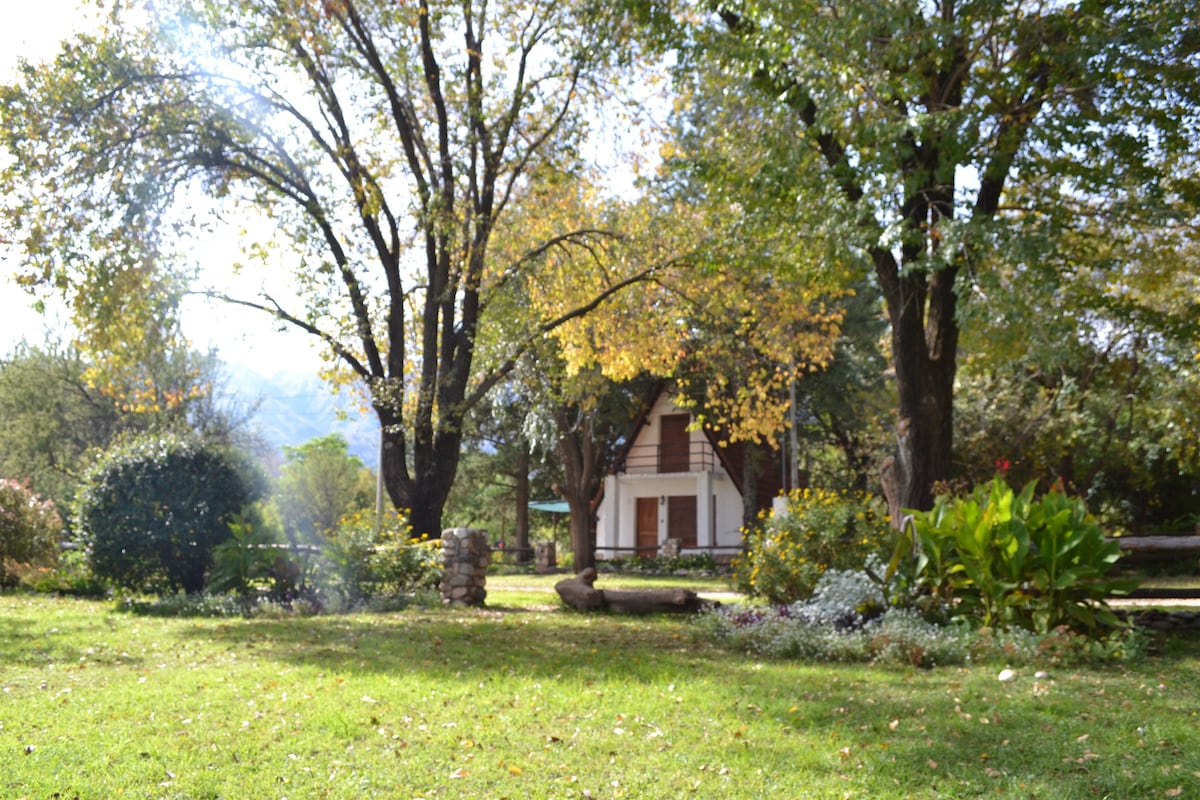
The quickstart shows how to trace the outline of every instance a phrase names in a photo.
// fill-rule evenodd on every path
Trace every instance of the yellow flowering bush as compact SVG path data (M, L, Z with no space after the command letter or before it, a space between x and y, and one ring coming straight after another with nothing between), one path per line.
M811 595L821 575L829 569L859 569L870 555L885 553L891 540L891 530L881 502L864 493L810 488L792 491L786 498L786 509L780 514L764 513L754 527L743 530L743 552L733 563L734 580L738 589L750 596L760 597L777 604L791 603Z
M349 600L356 601L376 597L392 597L421 589L435 588L442 577L441 540L432 540L426 535L414 538L406 513L390 510L384 513L381 526L373 512L359 511L343 516L336 528L327 534L327 553L335 563L342 590Z

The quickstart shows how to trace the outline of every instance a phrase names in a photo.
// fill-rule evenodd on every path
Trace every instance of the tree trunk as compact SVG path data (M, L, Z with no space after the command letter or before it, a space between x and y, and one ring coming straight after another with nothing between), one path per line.
M918 316L919 311L901 306L893 326L893 345L899 406L899 420L897 426L898 459L904 470L904 481L901 502L904 508L927 509L932 506L934 482L950 479L953 436L953 404L958 332L952 289L948 298L937 298L935 292L931 292L926 320L907 320L906 315ZM939 275L933 281L953 282L953 276Z
M597 450L593 434L594 411L590 414L579 413L575 419L570 418L574 410L567 406L560 406L555 415L558 432L558 449L563 463L564 485L556 488L570 506L569 525L575 573L595 566L595 548L593 534L591 501L596 492Z
M757 447L753 446L751 442L744 442L742 449L744 454L742 473L743 492L742 499L742 525L748 530L754 526L758 516L758 494L759 478L762 471L762 457Z
M525 564L532 560L529 537L530 463L529 442L522 436L518 444L520 448L515 471L515 486L516 518L515 522L516 536L516 563Z
M568 498L568 504L570 508L569 528L574 567L576 574L582 570L595 567L595 545L592 534L590 499Z
M390 500L397 509L407 513L413 536L427 535L433 539L441 535L443 509L457 470L461 437L442 435L435 446L428 446L425 452L418 452L414 460L420 468L409 470L405 436L388 408L377 408L383 428L383 444L380 467L382 479Z

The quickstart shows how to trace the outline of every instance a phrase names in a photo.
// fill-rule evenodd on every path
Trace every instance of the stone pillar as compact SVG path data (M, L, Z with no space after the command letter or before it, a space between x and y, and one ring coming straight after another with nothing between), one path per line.
M484 531L466 528L455 528L444 531L442 535L442 546L444 569L444 577L439 587L444 605L459 605L482 606L486 597L486 573L491 560L491 549Z
M535 548L536 570L540 573L546 573L557 567L556 552L556 545L554 541L544 541L536 543Z

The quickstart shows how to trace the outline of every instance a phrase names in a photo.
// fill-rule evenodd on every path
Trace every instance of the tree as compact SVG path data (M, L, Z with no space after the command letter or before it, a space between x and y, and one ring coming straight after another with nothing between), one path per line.
M29 481L32 488L62 508L69 508L77 487L96 451L105 450L117 435L174 427L188 427L210 442L248 446L253 444L244 427L249 413L223 391L218 366L214 357L183 349L145 361L131 374L116 368L111 360L101 369L77 347L50 341L38 347L22 343L0 362L0 474L14 475Z
M933 483L951 475L953 408L962 304L975 277L1003 248L1008 264L1033 264L1067 243L1063 232L1078 233L1081 219L1116 221L1121 235L1182 223L1195 215L1196 171L1191 156L1196 138L1200 40L1193 11L1187 3L1003 3L950 0L930 3L852 1L796 5L730 2L700 5L713 13L676 18L703 22L685 29L690 48L681 65L740 73L772 110L786 115L788 147L778 156L791 166L791 185L816 187L799 193L810 212L806 229L829 231L866 257L887 308L898 399L898 459L904 473L899 502L905 507L929 508ZM760 170L764 157L745 162ZM661 6L634 4L642 12ZM658 23L668 16L643 14Z
M347 441L338 433L312 439L296 447L285 447L285 462L281 469L275 497L286 533L293 542L301 540L312 544L319 536L333 530L344 515L371 507L374 503L374 482L360 459L350 454Z
M1200 385L1196 359L1200 312L1195 303L1198 269L1194 233L1149 248L1093 239L1098 247L1087 261L1017 270L999 264L975 290L1001 300L993 313L966 316L964 346L969 354L961 370L956 432L956 458L965 477L977 483L988 479L1000 465L1013 482L1051 481L1080 494L1108 528L1137 532L1190 530L1200 514L1200 453L1193 432L1200 414ZM1095 264L1117 263L1123 279L1118 283L1099 280Z
M535 402L528 393L532 386L519 380L522 372L520 364L511 377L493 389L486 400L473 410L464 459L447 507L447 516L453 525L480 528L505 541L505 549L514 551L517 564L531 562L533 555L530 542L529 502L533 496L546 497L557 471L551 448L537 450L538 464L534 465L535 452L526 429Z
M599 300L595 298L524 330L485 371L475 363L477 338L494 322L491 294L537 263L535 255L548 247L599 246L608 233L596 224L517 235L508 219L545 180L586 180L579 153L589 129L587 103L609 93L610 66L623 32L615 21L584 2L400 3L365 0L210 3L177 0L154 4L132 22L117 18L103 35L70 42L53 65L24 67L21 82L0 92L7 111L0 134L15 159L2 178L9 228L34 260L29 277L90 296L88 310L114 292L89 293L93 286L142 285L167 268L182 274L167 245L205 219L201 191L234 227L251 218L241 238L258 267L276 254L291 266L298 299L267 291L258 299L231 298L321 339L345 378L363 384L384 431L381 470L392 503L410 510L414 531L436 533L458 463L466 414L509 369L526 346ZM490 248L494 238L534 242L522 252L495 258Z
M597 364L571 370L555 342L550 339L524 366L521 376L530 383L537 381L537 392L530 391L532 406L526 429L535 447L555 453L562 477L552 489L567 502L569 513L569 532L574 570L578 573L595 565L595 500L620 443L629 435L633 420L651 387L658 381L644 373L625 381L611 380Z
M254 498L254 487L231 457L194 437L154 433L130 438L107 451L89 472L76 502L75 527L87 546L94 574L133 589L173 589L195 594L204 588L214 548L230 536L229 522Z

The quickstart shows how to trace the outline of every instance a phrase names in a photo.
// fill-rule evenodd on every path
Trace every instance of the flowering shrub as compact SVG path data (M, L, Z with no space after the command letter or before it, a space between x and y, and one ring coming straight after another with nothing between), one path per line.
M63 527L61 519L52 502L39 497L28 486L13 480L0 478L0 587L10 582L6 562L25 564L52 564L56 556Z
M761 517L757 527L744 532L745 551L733 563L735 585L741 592L776 603L790 603L809 596L827 570L851 569L861 566L868 556L883 552L891 538L887 515L881 512L879 504L863 493L804 488L788 494L786 511L778 515Z
M380 527L373 513L355 512L344 516L334 530L328 533L326 550L335 567L335 576L346 599L353 604L374 597L393 597L402 594L436 587L442 576L441 542L424 535L415 538L403 513L392 510L385 513Z

